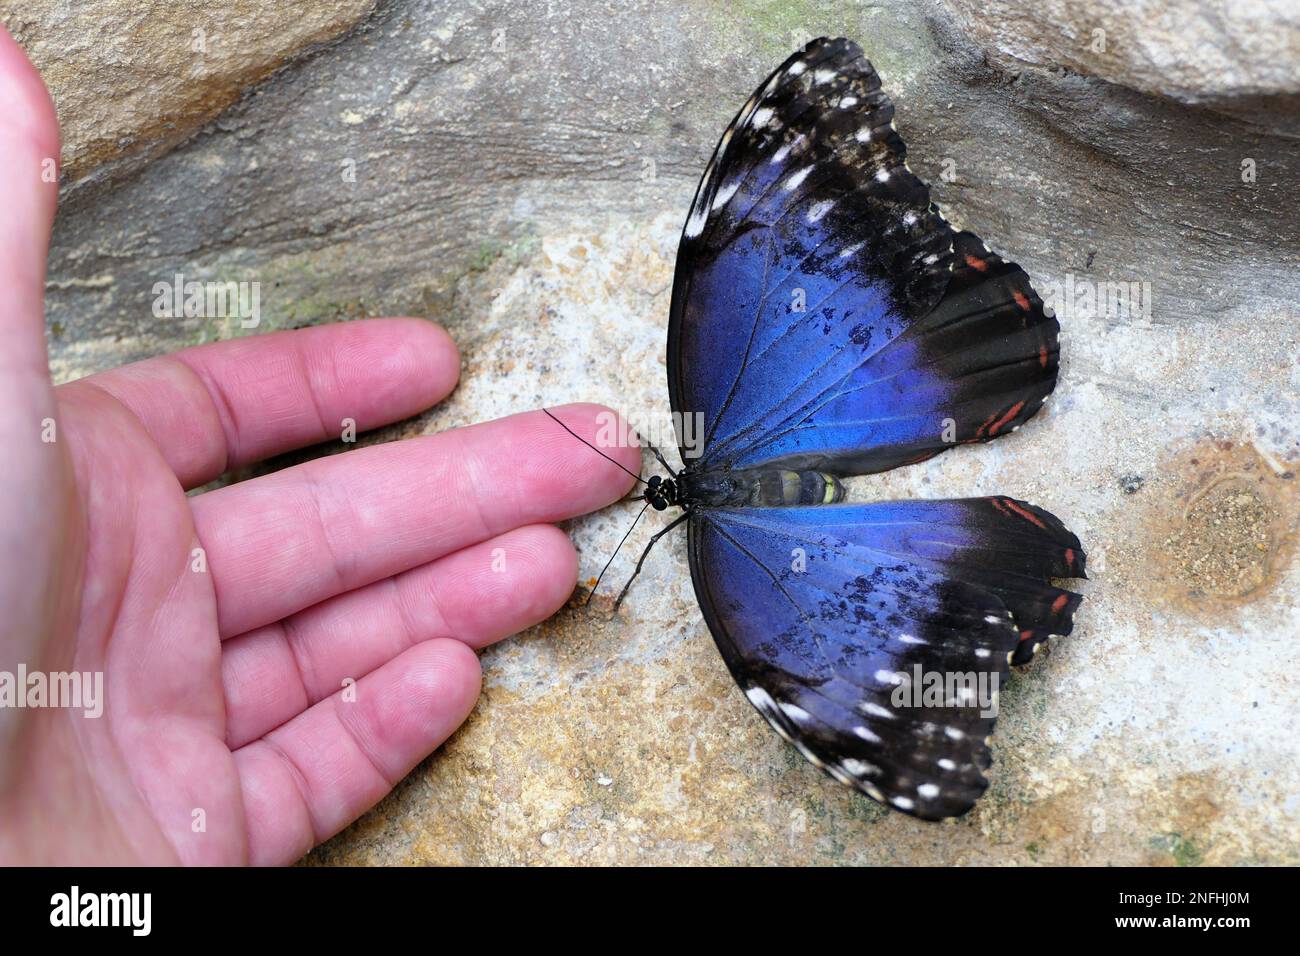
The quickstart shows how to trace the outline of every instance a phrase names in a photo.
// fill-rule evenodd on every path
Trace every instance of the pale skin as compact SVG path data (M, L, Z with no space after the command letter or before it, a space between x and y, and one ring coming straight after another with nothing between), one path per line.
M633 480L536 411L433 436L351 450L203 494L185 495L228 470L290 449L338 438L346 418L363 430L408 417L443 399L456 384L461 361L447 332L424 319L377 319L251 337L185 350L54 387L49 375L43 314L45 263L58 186L40 173L60 153L56 116L42 82L13 39L0 27L0 407L3 423L0 480L0 670L103 672L103 715L96 720L66 708L0 708L0 863L286 864L352 822L458 728L475 706L482 678L475 650L541 621L561 607L573 591L578 565L573 546L553 523L603 507L627 493ZM596 442L601 407L577 404L552 410L580 436ZM636 448L606 448L605 452L634 473L641 463Z

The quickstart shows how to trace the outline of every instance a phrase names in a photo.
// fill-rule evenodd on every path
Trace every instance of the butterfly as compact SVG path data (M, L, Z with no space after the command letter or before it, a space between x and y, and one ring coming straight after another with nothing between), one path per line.
M1081 596L1053 585L1052 579L1086 576L1080 541L1053 514L1011 497L849 503L841 479L920 462L958 444L987 442L1011 433L1043 407L1058 378L1058 326L1018 266L989 251L976 235L951 228L905 161L906 150L892 123L894 108L859 45L822 37L787 59L754 93L722 135L699 185L679 243L668 333L668 387L675 424L695 415L704 440L689 449L677 430L685 468L649 479L641 499L658 510L679 506L683 513L651 541L687 521L690 572L699 605L725 663L753 706L801 755L836 779L901 812L932 821L969 811L986 788L998 688L1013 665L1028 661L1050 636L1069 634Z

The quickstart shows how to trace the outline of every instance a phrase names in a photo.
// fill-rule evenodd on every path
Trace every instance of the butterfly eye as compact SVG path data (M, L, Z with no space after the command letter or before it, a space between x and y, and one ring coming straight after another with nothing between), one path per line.
M656 489L661 484L662 480L661 476L656 475L651 477L648 481L647 484L648 489Z
M664 511L668 506L668 502L662 497L657 497L651 500L652 507L657 511Z

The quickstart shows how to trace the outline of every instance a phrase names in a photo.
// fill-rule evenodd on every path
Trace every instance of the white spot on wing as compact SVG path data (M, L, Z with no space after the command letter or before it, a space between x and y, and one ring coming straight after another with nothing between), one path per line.
M957 766L955 762L948 758L942 758L937 761L937 765L942 769L949 771L955 770Z
M785 191L790 192L798 188L807 177L812 170L812 166L807 166L802 169L792 174L784 183L783 188Z
M833 200L824 200L813 205L809 210L807 217L808 223L815 223L821 220L834 205Z
M784 714L793 720L800 721L807 720L810 716L808 712L802 708L796 705L781 701L778 705Z
M913 809L915 805L913 801L909 798L901 796L894 796L890 801L894 806L902 810L909 810Z
M890 711L883 707L870 701L866 701L859 705L859 710L866 714L887 719L893 719L894 715Z
M855 777L875 776L880 773L879 768L874 765L867 762L853 758L847 758L842 761L843 769Z
M772 156L771 161L774 164L784 161L791 151L802 143L805 138L804 134L800 134L794 138L781 146Z
M860 738L869 742L877 743L881 743L881 738L865 726L857 726L853 728L853 733Z
M736 177L730 182L722 186L718 191L712 204L712 211L716 212L721 208L734 196L740 185L741 181L741 177Z
M761 711L765 712L774 709L775 702L767 691L760 687L753 686L745 690L746 695L753 705Z
M698 236L702 233L707 217L707 210L701 208L694 211L688 219L685 229L685 234L687 238L694 238Z
M933 799L939 795L940 789L938 786L932 783L926 783L917 787L917 791L920 796L927 799Z

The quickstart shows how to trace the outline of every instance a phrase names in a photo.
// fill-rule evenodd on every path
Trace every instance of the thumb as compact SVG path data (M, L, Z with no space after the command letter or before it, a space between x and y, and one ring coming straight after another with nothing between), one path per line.
M40 77L9 33L0 25L0 287L5 293L0 299L0 375L18 371L49 377L43 316L45 265L58 188L59 135L55 109Z
M20 664L37 671L50 654L49 637L67 622L68 568L79 567L69 538L76 523L68 455L57 429L57 412L48 370L43 303L46 259L58 188L59 135L53 104L39 76L8 32L0 25L0 447L0 604L5 620L0 626L0 671L15 672ZM26 710L0 706L0 792L12 773L11 748Z

